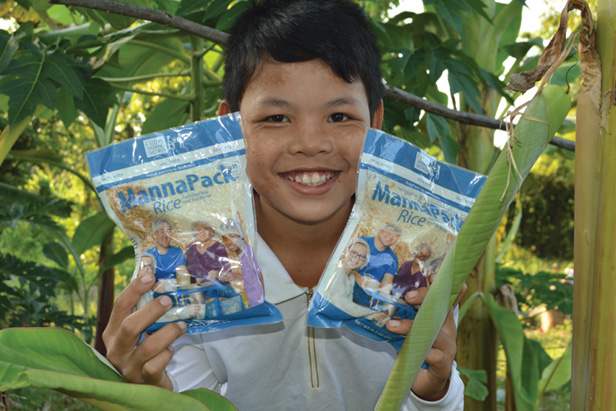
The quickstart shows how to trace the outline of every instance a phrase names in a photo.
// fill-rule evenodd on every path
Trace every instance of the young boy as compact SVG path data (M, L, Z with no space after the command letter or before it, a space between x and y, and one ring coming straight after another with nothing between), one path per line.
M380 55L361 8L349 0L264 0L241 16L232 30L227 52L224 98L217 113L221 115L240 110L247 146L248 171L254 188L259 237L255 249L264 280L267 301L276 304L283 316L281 324L236 327L212 333L183 335L186 326L181 323L168 324L137 345L140 332L167 310L171 302L162 296L143 309L131 312L141 294L151 288L155 279L146 276L133 281L119 296L104 336L109 359L129 381L156 385L180 391L200 387L219 390L241 411L303 409L328 410L373 410L397 354L389 344L362 337L344 328L325 329L306 327L307 306L328 259L345 226L354 201L358 162L367 128L382 125L384 89L380 72ZM454 365L456 326L450 313L426 360L430 369L420 371L405 404L405 409L461 410L464 389ZM412 321L390 321L386 328L395 333L408 334Z

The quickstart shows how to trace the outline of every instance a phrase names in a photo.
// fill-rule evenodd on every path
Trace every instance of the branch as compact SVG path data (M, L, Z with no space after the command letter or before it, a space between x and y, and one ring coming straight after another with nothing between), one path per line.
M440 116L465 124L480 126L493 129L506 131L509 125L505 122L489 117L462 111L457 111L406 92L386 84L386 97ZM558 147L570 150L575 152L575 142L558 137L553 137L550 143Z
M228 40L228 34L168 13L139 6L132 5L110 0L50 0L50 4L58 4L69 6L83 7L154 22L170 27L178 29L222 45L226 45ZM505 130L506 124L496 119L466 112L457 111L405 92L392 86L386 85L386 97L390 98L423 110L464 124L476 125L492 129ZM575 150L575 142L556 137L549 142L556 146L573 151Z
M229 35L225 33L191 21L187 19L169 14L169 13L133 5L110 0L50 0L50 4L59 4L67 6L72 6L81 7L132 17L157 23L170 27L176 28L189 33L223 45L227 43Z

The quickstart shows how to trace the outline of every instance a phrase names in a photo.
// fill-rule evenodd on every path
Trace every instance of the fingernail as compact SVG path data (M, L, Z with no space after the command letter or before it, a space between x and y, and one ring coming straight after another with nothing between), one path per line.
M171 299L167 296L162 296L159 301L160 301L160 304L166 307L171 305L172 303Z
M411 291L406 295L410 298L414 298L418 296L420 294L416 291Z
M390 320L388 323L391 329L392 328L399 328L400 326L400 321L396 320Z
M153 275L149 274L142 276L140 279L143 284L147 284L151 283L154 279Z
M182 330L185 330L187 327L186 323L184 321L181 321L177 322L178 327Z

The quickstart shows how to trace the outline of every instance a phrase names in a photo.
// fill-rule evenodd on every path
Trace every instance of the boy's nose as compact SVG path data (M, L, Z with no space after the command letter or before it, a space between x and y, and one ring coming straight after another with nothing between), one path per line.
M293 154L303 154L307 156L312 156L323 153L330 153L333 149L333 142L329 135L321 127L313 126L305 126L299 128L294 136L289 146L289 151Z

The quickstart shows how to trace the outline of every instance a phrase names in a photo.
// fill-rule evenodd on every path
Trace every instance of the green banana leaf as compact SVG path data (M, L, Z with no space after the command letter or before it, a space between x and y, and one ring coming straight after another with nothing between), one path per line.
M525 115L521 119L515 129L515 135L519 141L514 143L511 152L504 150L499 157L488 177L485 184L465 222L452 249L447 255L414 321L413 326L398 356L377 406L377 410L386 410L399 409L407 396L420 368L465 280L484 250L522 182L541 153L564 120L571 106L571 99L559 86L546 86L528 107ZM514 393L517 404L522 405L522 393ZM449 305L442 303L448 300Z
M492 295L486 294L482 298L487 307L492 321L496 328L507 358L507 370L510 376L513 387L515 402L517 410L533 410L538 391L539 367L536 353L524 333L521 323L515 314L507 309L498 305Z
M559 388L571 380L572 356L572 346L570 342L564 354L560 357L556 359L545 368L542 373L541 378L538 384L538 389L540 393Z
M8 328L0 331L0 392L31 386L49 388L76 398L104 410L199 410L236 411L235 407L223 397L214 392L203 389L193 390L179 394L158 387L126 383L108 361L80 339L69 331L57 328Z

